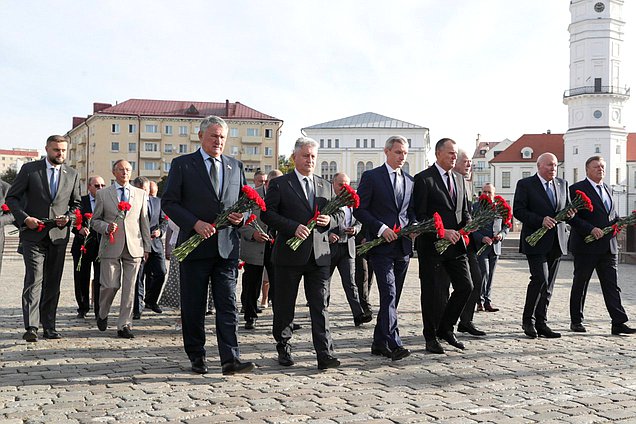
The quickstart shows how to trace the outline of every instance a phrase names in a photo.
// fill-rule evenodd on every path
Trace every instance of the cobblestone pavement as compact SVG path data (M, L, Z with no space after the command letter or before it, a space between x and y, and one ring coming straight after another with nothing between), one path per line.
M373 326L354 327L338 278L333 281L331 308L332 330L341 369L318 372L311 345L308 312L301 294L297 309L297 322L304 326L293 338L296 365L290 368L279 367L270 331L271 309L265 309L255 331L240 330L242 359L258 363L254 374L226 377L221 376L213 331L213 319L209 316L208 354L211 372L203 377L190 372L179 332L174 331L175 312L167 311L160 315L148 311L135 326L135 340L118 339L113 328L101 334L94 321L75 319L71 261L66 264L57 325L64 339L27 344L21 338L23 328L19 302L24 266L18 257L6 259L2 272L2 301L0 309L0 421L4 423L113 422L214 422L281 423L292 422L337 423L360 422L405 423L430 421L472 423L562 422L587 423L611 421L636 422L636 336L611 336L609 319L596 280L591 284L586 304L587 334L569 333L568 300L573 263L563 261L550 310L550 325L564 336L555 340L524 338L520 328L521 309L528 277L526 261L501 260L493 293L499 313L475 313L475 324L489 333L484 339L460 335L468 347L462 352L449 347L446 356L425 353L420 314L416 259L412 261L400 308L400 327L405 346L414 352L409 358L396 362L369 354ZM627 313L636 314L636 265L620 265L620 277Z

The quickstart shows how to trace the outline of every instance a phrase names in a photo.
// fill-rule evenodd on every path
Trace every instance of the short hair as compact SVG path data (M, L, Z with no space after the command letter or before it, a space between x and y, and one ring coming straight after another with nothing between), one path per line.
M442 138L436 142L435 149L435 151L436 153L442 149L442 148L446 143L447 142L452 142L450 143L455 144L457 143L453 140L449 138Z
M585 163L585 167L587 168L590 163L594 161L601 161L606 162L604 158L598 155L596 155L587 159Z
M261 175L265 175L265 173L259 169L260 170L255 171L253 178L256 179L256 177L260 176Z
M282 171L281 171L278 169L273 169L267 174L268 180L271 180L279 176L283 175Z
M482 189L483 191L483 187L487 186L491 186L493 190L496 190L496 188L494 184L489 182L487 182L483 184Z
M407 139L403 136L399 135L395 135L388 138L385 143L385 149L391 150L393 146L396 142L407 146L408 148L408 143Z
M296 140L294 147L293 153L295 154L300 151L303 147L308 146L317 148L318 147L318 143L313 139L308 137L301 137Z
M224 130L226 133L228 130L228 126L226 122L226 121L219 117L218 116L210 115L210 116L206 117L201 123L199 127L201 132L205 134L205 132L209 126L213 126L216 125L221 126Z
M463 149L458 149L457 158L459 159L464 158L469 159L473 159L469 157L467 152Z
M333 181L335 181L338 177L343 176L350 179L350 177L344 172L337 172L333 177Z
M116 169L117 165L124 161L129 162L125 159L118 159L113 163L112 170L114 171ZM132 171L132 167L131 165L131 169Z
M93 175L89 176L89 177L87 181L87 185L88 183L89 185L93 183L95 179L99 178L103 178L99 175Z
M147 177L143 176L137 176L132 182L133 185L138 188L143 188L143 187L147 182L149 185L150 181Z
M57 135L52 135L48 137L46 142L47 146L49 143L56 142L64 142L69 143L69 139L67 136Z

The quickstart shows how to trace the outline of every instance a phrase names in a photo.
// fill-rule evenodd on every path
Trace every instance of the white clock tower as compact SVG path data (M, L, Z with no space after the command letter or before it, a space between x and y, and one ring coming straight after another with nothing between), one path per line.
M630 91L621 79L621 70L622 58L625 53L623 45L623 29L624 23L622 15L624 0L572 0L570 3L571 23L569 27L570 39L570 88L564 94L563 102L568 106L569 128L564 136L565 148L565 177L571 184L585 178L585 162L590 156L599 155L606 159L606 173L605 182L612 187L620 215L625 215L628 209L625 198L626 166L626 146L627 132L623 123L623 104L629 97Z

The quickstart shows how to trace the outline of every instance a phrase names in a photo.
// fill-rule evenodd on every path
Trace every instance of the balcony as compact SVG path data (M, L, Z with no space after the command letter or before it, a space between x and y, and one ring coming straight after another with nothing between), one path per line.
M624 98L625 100L630 97L630 88L625 87L609 86L584 86L570 89L565 91L562 97L566 98L583 95L595 95L600 94L604 95L608 94L613 95Z
M191 133L189 137L190 141L194 142L198 142L200 141L199 138L198 133Z
M140 176L151 177L160 177L161 175L161 169L151 170L142 169L141 171L140 169Z
M140 138L143 140L160 140L161 138L161 133L158 132L154 133L146 132L141 132L140 134Z
M245 137L241 137L241 142L247 144L261 144L262 142L262 138L258 136L243 136Z
M141 150L140 153L140 158L147 159L157 159L161 158L161 152L159 151L149 151Z
M263 157L259 154L248 154L244 153L240 155L240 160L244 162L247 161L256 162L260 162L262 158Z

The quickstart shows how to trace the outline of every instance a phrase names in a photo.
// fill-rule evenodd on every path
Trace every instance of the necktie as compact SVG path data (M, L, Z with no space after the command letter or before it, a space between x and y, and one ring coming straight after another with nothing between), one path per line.
M306 189L307 197L310 207L313 211L314 207L314 194L312 185L310 182L308 177L304 177L305 189Z
M556 199L554 194L550 186L550 183L548 182L545 183L546 188L546 192L548 196L553 208L556 208Z
M56 172L55 168L51 168L50 187L51 198L53 199L56 197L57 189Z
M128 202L128 198L127 193L125 187L121 187L118 189L122 191L121 192L120 200L124 202Z
M394 193L396 201L398 207L401 207L404 199L404 195L403 184L401 177L400 179L401 174L400 169L397 169L394 173Z
M447 179L447 185L449 193L454 204L456 204L457 198L456 200L456 195L450 171L447 171L445 175L446 175Z
M606 199L603 195L603 189L601 185L596 185L599 195L607 212L609 212L611 208Z
M208 160L209 160L211 164L210 169L210 176L213 188L216 194L218 195L220 191L219 188L220 188L218 172L217 160L209 156Z
M152 215L152 203L149 198L148 201L148 213L149 219Z

